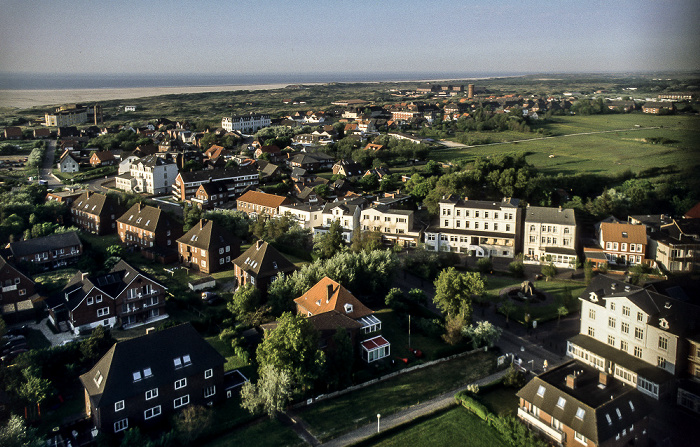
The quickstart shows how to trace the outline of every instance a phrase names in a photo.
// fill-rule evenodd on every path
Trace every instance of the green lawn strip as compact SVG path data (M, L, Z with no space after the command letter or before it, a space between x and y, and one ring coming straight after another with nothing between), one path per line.
M276 420L264 419L259 423L253 424L240 429L233 431L210 442L205 444L200 444L204 447L225 447L236 445L249 447L280 446L301 446L305 444L296 434L293 430L285 426L280 422Z
M453 446L457 445L465 447L497 447L506 445L496 430L461 406L455 406L445 411L441 411L416 420L375 436L354 446L380 446L384 447L397 446Z
M515 394L518 389L504 386L501 381L482 387L478 395L478 400L482 402L488 409L492 413L496 415L503 416L511 415L515 416L518 407L519 399Z
M207 342L213 346L216 350L226 358L226 362L224 366L224 370L227 371L240 368L248 365L248 363L242 358L236 355L231 345L220 340L218 336L205 337Z
M376 413L389 415L415 404L428 400L441 394L472 382L491 373L495 369L494 359L496 354L479 352L397 376L389 379L326 401L322 401L309 407L302 412L301 416L311 427L314 434L320 439L327 440L347 431L376 420Z
M48 339L44 336L42 332L36 329L29 329L26 337L27 343L31 349L42 349L51 347L51 344Z

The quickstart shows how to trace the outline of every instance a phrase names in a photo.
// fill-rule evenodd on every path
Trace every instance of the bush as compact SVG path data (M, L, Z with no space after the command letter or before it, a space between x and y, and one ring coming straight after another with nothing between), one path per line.
M522 372L516 370L512 364L503 379L503 385L514 388L521 388L525 383L525 378Z
M523 277L524 275L524 266L522 261L514 261L509 264L508 269L511 274L515 277Z
M487 420L489 413L488 409L482 404L472 397L465 391L461 391L455 395L456 401L473 413L483 420Z
M493 268L493 264L491 259L486 257L482 258L480 258L477 262L477 267L479 271L483 274L489 273L492 272Z

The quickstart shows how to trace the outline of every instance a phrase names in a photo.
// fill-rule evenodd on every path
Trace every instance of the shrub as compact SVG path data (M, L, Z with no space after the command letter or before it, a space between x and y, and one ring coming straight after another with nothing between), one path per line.
M524 266L522 261L514 261L509 264L508 269L511 274L515 277L523 277L524 275Z
M483 420L487 420L489 413L488 409L474 398L468 395L466 392L463 391L455 395L455 400Z
M477 267L479 271L483 274L485 274L491 272L493 268L493 264L490 258L484 257L485 258L480 258L477 262Z
M524 377L523 373L515 369L515 368L512 364L504 377L503 382L505 386L516 388L520 388L524 385L525 381L525 377Z

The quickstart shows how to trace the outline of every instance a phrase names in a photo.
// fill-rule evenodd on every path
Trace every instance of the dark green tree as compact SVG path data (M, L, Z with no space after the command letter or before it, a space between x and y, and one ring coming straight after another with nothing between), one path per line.
M317 235L314 241L314 250L319 257L323 259L328 259L332 257L337 253L342 250L343 246L344 246L342 234L342 228L339 220L335 220L331 224L328 231L324 234Z

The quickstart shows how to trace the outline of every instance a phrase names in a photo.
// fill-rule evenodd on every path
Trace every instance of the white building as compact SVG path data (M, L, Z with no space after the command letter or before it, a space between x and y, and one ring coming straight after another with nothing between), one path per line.
M528 263L552 263L558 267L568 268L576 265L577 229L574 210L558 208L528 206L525 211L524 222L523 249L524 261Z
M362 198L353 198L340 201L326 203L323 207L321 214L321 222L313 227L314 236L327 233L331 225L335 221L339 221L342 231L343 238L346 243L350 243L354 233L360 226L360 217L362 209L367 205L367 201Z
M376 231L381 233L383 241L407 247L415 247L420 242L421 236L421 232L414 229L414 211L393 209L383 205L372 207L361 211L360 225L362 231Z
M278 216L287 216L304 229L311 229L317 226L321 226L322 221L323 206L320 205L295 204L297 205L280 205L278 211Z
M251 134L262 128L267 127L271 125L270 114L251 114L249 115L241 115L229 117L224 117L222 120L222 126L227 132L236 131L244 133Z
M438 222L428 228L425 232L425 240L426 248L430 250L463 253L478 257L495 257L514 258L520 246L520 233L519 229L522 218L522 208L519 208L519 199L503 198L500 202L447 198L439 202Z
M125 174L130 172L132 163L136 162L135 161L139 160L139 157L134 155L129 155L129 156L125 158L121 161L120 162L118 166L118 175Z
M116 177L116 188L126 191L133 192L143 192L155 195L165 194L169 193L178 173L177 165L173 161L159 157L156 155L149 155L138 160L132 163L128 174L123 174Z
M59 172L64 173L74 173L79 171L79 164L71 155L67 150L59 161L58 166Z

